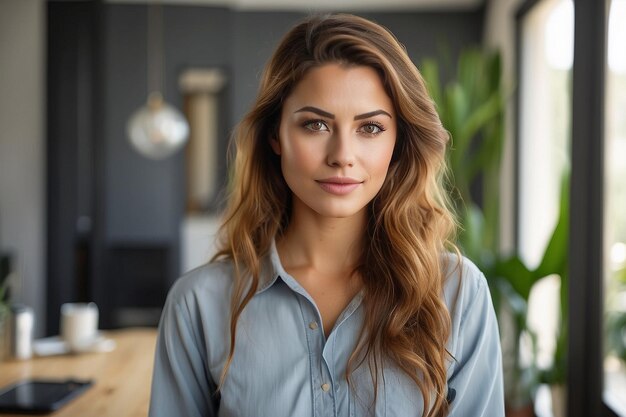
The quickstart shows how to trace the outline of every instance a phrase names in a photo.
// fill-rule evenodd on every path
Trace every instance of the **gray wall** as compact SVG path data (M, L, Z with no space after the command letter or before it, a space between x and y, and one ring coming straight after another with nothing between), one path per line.
M16 269L21 281L13 293L15 300L34 307L36 316L36 334L42 334L45 306L45 174L45 110L44 106L45 84L45 23L45 5L43 0L1 0L0 5L0 251L9 251L15 255Z

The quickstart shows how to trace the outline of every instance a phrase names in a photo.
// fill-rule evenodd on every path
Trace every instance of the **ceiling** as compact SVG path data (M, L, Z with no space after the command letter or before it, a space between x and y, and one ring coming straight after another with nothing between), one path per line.
M421 10L425 11L432 10L472 10L483 4L486 0L307 0L187 0L104 0L109 3L118 3L141 4L155 2L170 5L201 5L221 7L226 7L243 10L281 10L304 11L336 11L340 10L353 11L366 11Z

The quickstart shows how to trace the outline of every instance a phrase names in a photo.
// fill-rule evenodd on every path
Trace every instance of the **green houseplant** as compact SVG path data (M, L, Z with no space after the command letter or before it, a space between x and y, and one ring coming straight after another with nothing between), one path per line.
M9 307L8 297L9 277L9 258L0 254L0 362L5 357L5 337Z
M607 326L607 350L618 358L626 365L626 312L616 309L610 309L607 313L606 328ZM626 266L613 273L613 277L612 284L615 288L611 291L606 291L613 294L613 298L618 293L622 293L626 292ZM614 304L614 299L609 299L609 303Z
M449 186L461 230L457 242L464 254L474 261L487 277L502 333L507 332L503 345L506 403L509 410L525 408L532 416L532 394L540 380L550 382L564 380L564 364L565 332L560 333L553 369L540 373L534 364L523 364L520 359L520 340L525 333L534 341L536 337L527 325L527 308L530 292L535 283L548 275L559 274L562 279L562 294L566 289L568 210L567 180L563 181L559 219L538 267L533 269L526 266L519 256L501 253L499 242L499 182L504 142L504 115L506 94L502 85L500 55L496 52L486 52L476 48L462 52L457 63L456 73L452 80L444 84L440 82L441 69L435 60L427 59L422 62L421 70L444 126L450 132L452 143L448 156L450 169ZM567 317L567 297L561 294L561 317ZM472 187L478 187L480 191L474 193Z

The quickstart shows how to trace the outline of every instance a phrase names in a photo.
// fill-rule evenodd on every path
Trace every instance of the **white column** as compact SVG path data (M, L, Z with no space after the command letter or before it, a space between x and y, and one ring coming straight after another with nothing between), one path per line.
M226 81L226 76L218 69L189 69L183 73L180 79L180 87L187 97L187 115L190 126L190 134L187 152L187 209L192 212L205 211L208 207L217 189L218 145L218 95Z

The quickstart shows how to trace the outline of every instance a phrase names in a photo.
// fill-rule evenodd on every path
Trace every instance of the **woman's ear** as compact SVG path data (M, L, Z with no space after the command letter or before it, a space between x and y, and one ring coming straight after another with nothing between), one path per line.
M270 145L275 153L278 155L281 155L281 149L279 140L277 136L273 135L269 140L270 141Z

